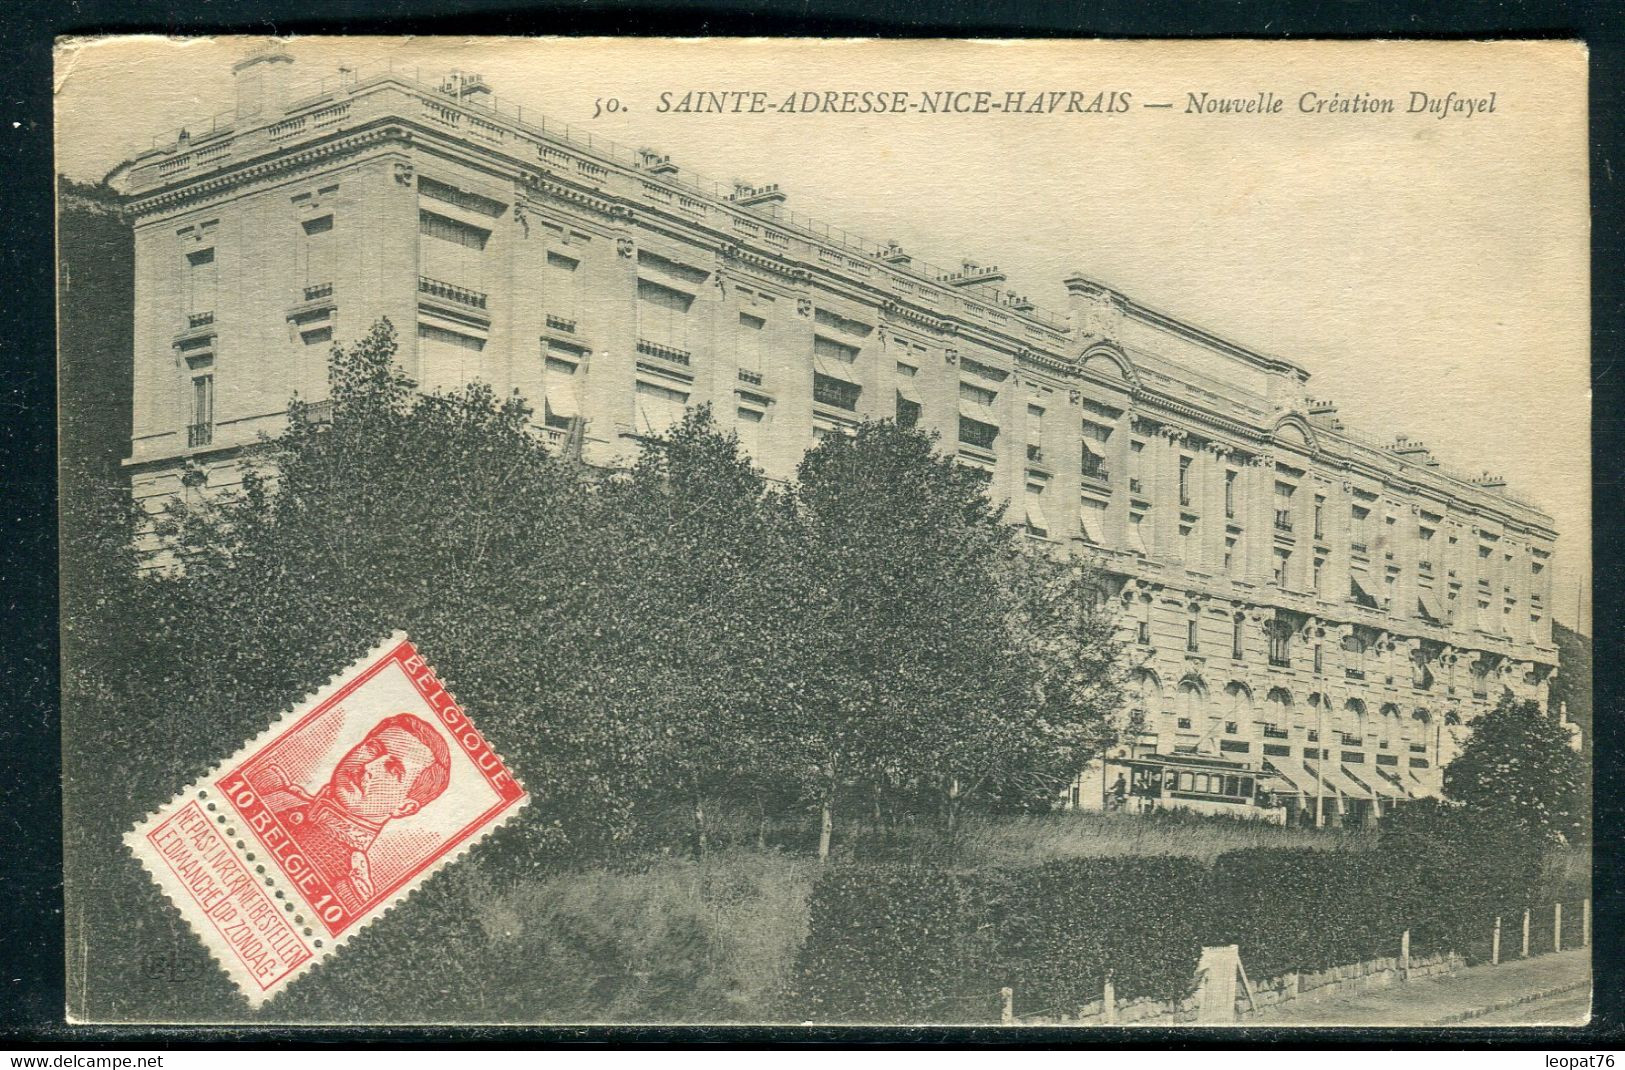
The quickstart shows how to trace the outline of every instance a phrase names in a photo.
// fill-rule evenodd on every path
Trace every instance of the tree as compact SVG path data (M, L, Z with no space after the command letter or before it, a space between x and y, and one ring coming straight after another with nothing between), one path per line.
M1584 762L1570 746L1566 731L1534 701L1515 701L1508 691L1494 710L1471 722L1472 734L1460 753L1443 771L1443 788L1445 797L1523 829L1544 840L1584 840L1589 816Z
M805 456L794 491L800 544L782 664L788 683L781 748L820 812L820 858L829 854L835 811L843 798L875 808L931 800L952 830L965 799L977 795L1047 802L1098 745L1107 711L1115 703L1110 648L1085 569L1017 549L1016 537L973 473L936 451L934 436L882 422L862 424L852 436L830 436Z
M647 442L639 460L625 478L612 481L603 489L604 516L617 527L621 566L614 577L616 611L601 640L600 658L619 666L605 696L624 720L642 722L650 740L650 796L677 795L692 806L695 855L706 852L706 800L719 796L754 800L777 766L775 751L759 746L767 693L777 684L771 652L780 616L778 569L783 559L781 515L762 477L739 449L737 437L720 433L707 406L691 409L677 426Z

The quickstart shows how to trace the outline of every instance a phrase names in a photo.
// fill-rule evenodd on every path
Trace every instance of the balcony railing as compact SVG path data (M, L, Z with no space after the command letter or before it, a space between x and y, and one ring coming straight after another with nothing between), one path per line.
M1368 553L1368 547L1366 543L1362 542L1351 542L1350 547L1351 552L1364 555Z
M1420 743L1409 743L1408 747L1409 753L1417 753L1419 754L1426 753L1426 744Z
M1432 573L1433 569L1433 564L1430 560L1422 559L1417 562L1418 570L1425 573Z
M741 368L737 370L737 376L739 381L749 384L760 386L763 382L763 378L762 373Z
M214 323L215 315L213 311L206 311L204 312L193 313L188 315L188 328L193 329L211 325Z
M1192 499L1189 488L1181 487L1179 491L1179 504L1183 507L1189 507L1192 503Z
M1345 677L1349 679L1362 680L1366 679L1366 672L1362 669L1347 667L1344 671Z
M212 444L212 423L195 423L188 425L188 447L198 447Z
M1269 665L1277 667L1290 668L1291 664L1290 656L1270 654L1268 660Z
M545 318L546 328L572 334L576 332L577 322L573 319L569 319L549 314Z
M644 339L639 339L636 347L638 353L662 359L686 366L691 363L691 353L685 350Z
M1026 447L1026 457L1028 461L1038 463L1043 463L1044 457L1044 452L1042 446L1034 444L1028 444Z
M1340 732L1339 735L1342 746L1357 747L1363 745L1363 737L1357 734L1344 732Z
M334 289L333 283L328 282L314 285L308 285L303 288L304 301L315 301L331 297Z
M332 422L333 412L333 402L329 399L305 404L304 409L305 420L312 424L324 424Z
M434 297L482 310L487 309L487 294L432 278L420 276L418 283L419 292Z
M1290 511L1286 510L1276 509L1274 517L1274 528L1279 531L1290 532L1293 530L1293 523Z
M1289 730L1273 725L1264 725L1262 731L1263 736L1267 738L1275 738L1284 739L1289 738Z
M1487 700L1488 696L1488 692L1487 689L1475 689L1472 692L1472 697L1477 700Z
M1102 483L1109 483L1111 479L1110 470L1103 464L1097 463L1093 464L1085 463L1081 473L1083 478Z
M1143 487L1141 479L1134 477L1130 477L1129 484L1130 493L1138 494L1143 492Z

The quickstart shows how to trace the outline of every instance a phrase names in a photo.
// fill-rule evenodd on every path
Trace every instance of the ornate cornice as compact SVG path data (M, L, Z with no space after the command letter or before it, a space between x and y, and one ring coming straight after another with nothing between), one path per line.
M125 208L132 217L147 216L195 202L203 202L267 178L278 177L319 166L337 157L352 155L370 148L397 142L402 149L409 147L413 135L404 126L389 125L346 135L293 152L272 152L253 162L235 166L211 177L187 180L168 189L132 197Z

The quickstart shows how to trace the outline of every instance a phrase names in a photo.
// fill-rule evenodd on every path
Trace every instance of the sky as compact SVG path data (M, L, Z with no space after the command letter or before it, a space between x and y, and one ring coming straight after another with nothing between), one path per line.
M1077 270L1143 303L1310 370L1309 394L1338 401L1346 424L1384 438L1397 431L1426 442L1446 466L1504 474L1511 490L1550 512L1560 533L1553 602L1556 619L1590 630L1589 229L1585 49L1567 42L938 42L599 39L303 38L287 42L299 82L335 78L338 68L416 67L428 81L453 68L481 73L503 105L595 137L666 153L690 176L780 184L792 209L876 241L899 240L916 258L954 267L966 259L1002 267L1011 287L1057 313L1067 310L1062 277ZM62 43L56 65L58 170L89 182L185 125L196 133L234 105L231 65L263 40L146 38ZM910 105L947 90L973 110L977 91L1002 104L1008 92L1059 94L1060 108L1046 114L783 111L789 96L907 92ZM687 92L761 94L769 110L695 114L676 111ZM1394 113L1313 110L1316 100L1341 102L1391 98ZM1408 111L1419 92L1431 100L1494 102L1494 110ZM1201 96L1254 103L1254 111L1212 113L1190 107ZM1114 93L1127 110L1108 114L1066 110Z

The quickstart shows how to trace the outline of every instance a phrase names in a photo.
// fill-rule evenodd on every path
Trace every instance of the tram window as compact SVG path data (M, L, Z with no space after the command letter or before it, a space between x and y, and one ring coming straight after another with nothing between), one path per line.
M1239 794L1239 782L1237 777L1233 776L1226 776L1224 779L1224 794L1235 796Z
M1178 785L1179 783L1179 790L1188 791L1194 790L1195 780L1194 774L1187 772L1179 773Z
M1242 777L1240 783L1240 795L1251 797L1254 793L1254 782L1252 778L1248 777Z

